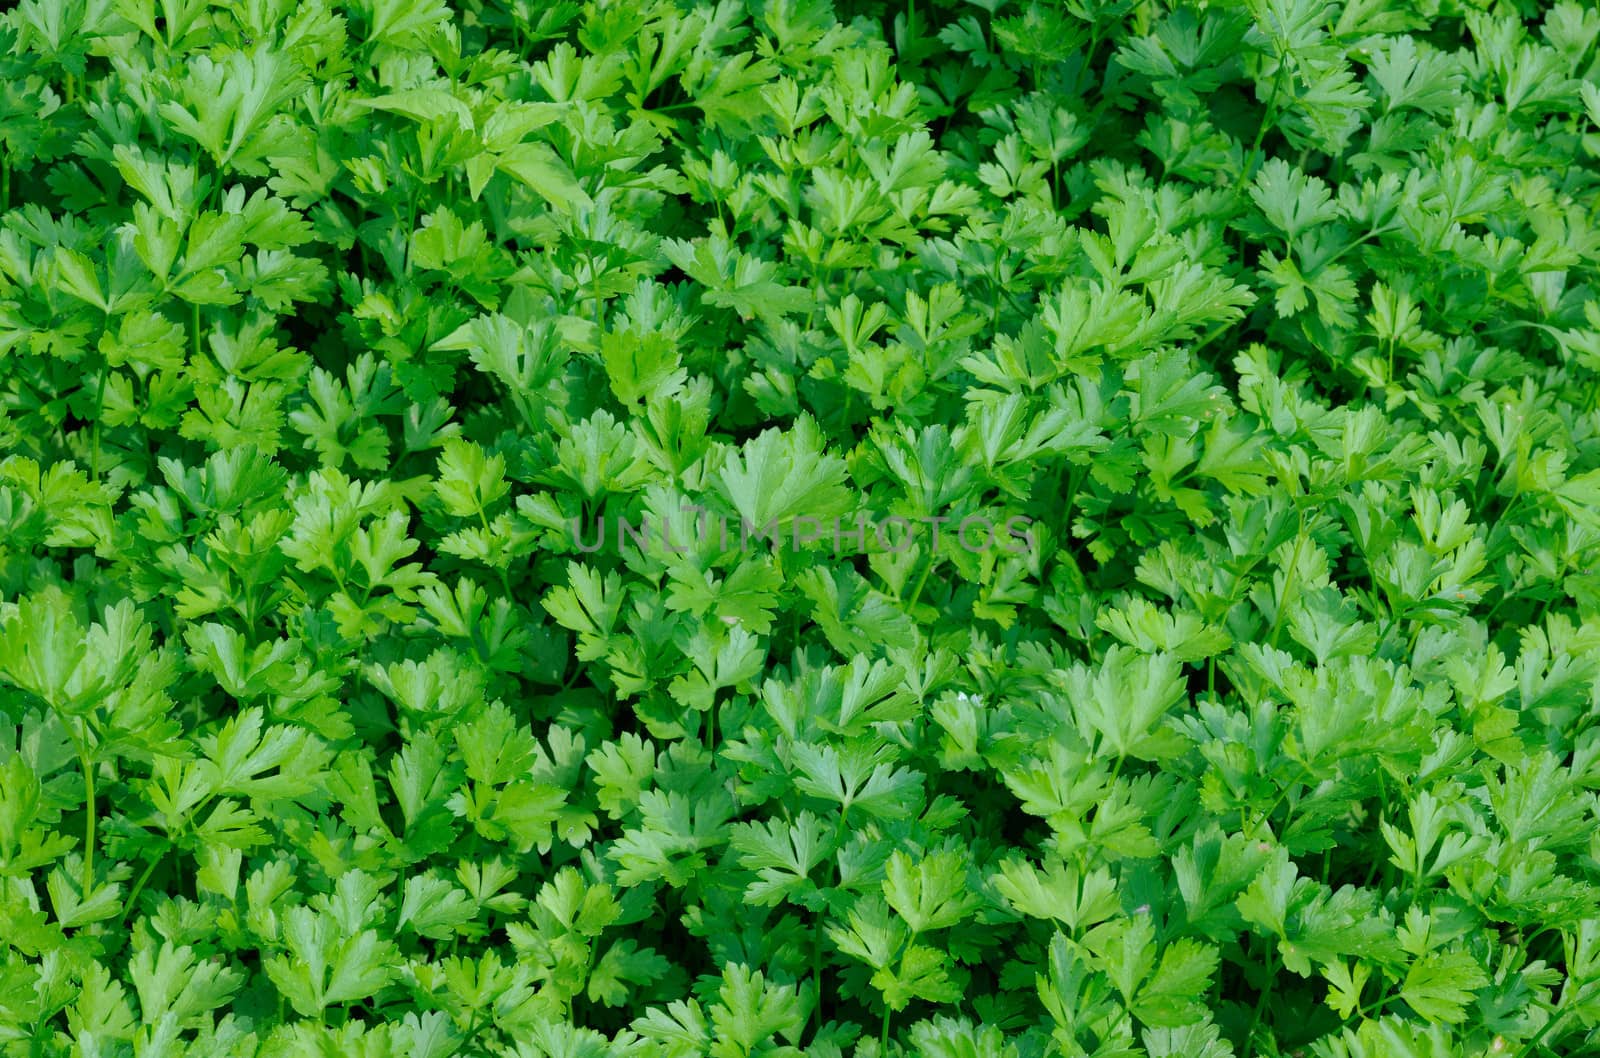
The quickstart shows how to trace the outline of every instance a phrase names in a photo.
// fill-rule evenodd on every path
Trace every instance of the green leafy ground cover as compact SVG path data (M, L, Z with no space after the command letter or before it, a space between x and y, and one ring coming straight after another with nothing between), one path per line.
M20 1056L473 1056L1388 1057L1600 1054L1600 417L1599 10L1572 0L980 0L976 2L371 0L21 0L0 25L0 1054ZM1024 527L967 545L967 525ZM619 538L618 519L673 529Z

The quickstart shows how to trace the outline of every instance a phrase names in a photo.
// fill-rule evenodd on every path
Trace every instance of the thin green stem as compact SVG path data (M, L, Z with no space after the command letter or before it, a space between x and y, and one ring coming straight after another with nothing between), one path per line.
M1527 1046L1529 1054L1533 1052L1535 1048L1539 1047L1544 1038L1565 1018L1565 1011L1561 1009L1567 1005L1565 991L1561 999L1552 1010L1552 1016L1535 1036L1531 1038ZM1600 980L1591 983L1579 991L1578 998L1580 1002L1588 999L1590 994L1600 987Z
M1384 232L1377 230L1372 230L1349 242L1325 260L1332 261L1336 260L1370 240L1378 237Z
M80 749L80 761L84 778L86 815L85 824L85 842L82 884L86 900L94 887L94 854L96 838L96 824L97 820L94 769L87 749Z
M1071 515L1077 502L1077 496L1082 485L1083 479L1086 475L1085 469L1069 464L1067 474L1067 486L1061 511L1063 525L1070 536L1071 526Z
M924 588L931 570L935 564L935 556L930 553L928 560L918 580L914 586L912 594L906 604L908 609L915 606Z
M1296 786L1302 784L1314 774L1302 762L1295 777L1280 790L1273 800L1251 828L1250 833L1251 838L1255 838L1263 824L1270 824L1271 816L1280 805L1284 804ZM1284 826L1278 832L1280 839L1287 830L1293 816L1293 804Z
M1294 549L1288 566L1285 572L1285 580L1283 593L1279 600L1268 636L1268 645L1276 647L1283 618L1286 610L1291 601L1292 593L1298 590L1298 567L1305 538L1304 514L1302 512Z
M134 910L138 898L153 872L160 862L162 856L158 856L149 862L137 880L124 907L122 919L124 923Z
M101 453L101 421L103 417L103 398L106 376L110 367L105 367L99 372L96 385L94 420L91 426L91 440L92 444L91 461L91 480L98 481L100 475Z
M1250 1058L1256 1051L1256 1034L1272 991L1272 984L1276 970L1277 953L1275 947L1268 952L1266 979L1256 1001L1245 1036L1244 1058Z
M1250 176L1250 171L1261 148L1267 131L1275 122L1278 115L1279 97L1282 91L1282 79L1288 67L1281 57L1278 69L1275 71L1262 119L1258 126L1250 151L1246 159L1246 167L1241 184L1241 189Z
M997 251L995 259L994 266L991 270L990 279L993 292L991 310L991 329L998 335L999 329L1000 301L1001 294L1005 292L1000 281L1000 258Z
M816 1023L819 1030L825 1022L825 1015L823 1005L823 987L822 976L823 964L821 939L823 935L823 912L819 910L814 913L812 964L811 968L816 992L815 1005Z
M1356 1012L1356 1016L1361 1017L1365 1017L1373 1012L1379 1010L1390 1002L1393 997L1388 990L1384 990L1377 999L1370 1003L1358 1008Z

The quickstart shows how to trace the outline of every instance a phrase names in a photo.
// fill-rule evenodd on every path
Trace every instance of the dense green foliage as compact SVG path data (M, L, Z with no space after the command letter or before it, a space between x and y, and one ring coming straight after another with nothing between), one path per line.
M20 0L0 24L0 1054L27 1058L921 1056L932 1058L1386 1058L1600 1053L1600 9L1575 0L719 0Z

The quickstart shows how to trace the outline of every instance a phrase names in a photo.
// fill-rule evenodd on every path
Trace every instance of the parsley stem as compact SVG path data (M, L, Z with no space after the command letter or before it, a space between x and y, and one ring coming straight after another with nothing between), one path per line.
M1285 580L1283 592L1280 597L1268 635L1268 646L1276 647L1283 617L1291 599L1291 593L1298 590L1297 580L1299 563L1305 536L1305 519L1302 511L1294 548L1289 564L1285 571Z
M1285 784L1266 809L1255 822L1250 831L1250 835L1253 839L1259 832L1262 825L1270 825L1271 817L1278 807L1286 802L1296 786L1307 783L1315 775L1306 764L1301 763L1295 777ZM1290 803L1290 810L1283 827L1275 831L1280 840L1287 831L1289 823L1293 820L1294 804Z
M1255 1043L1257 1030L1272 991L1272 983L1276 973L1277 952L1275 947L1268 951L1266 966L1267 971L1263 986L1258 995L1245 1036L1244 1058L1250 1058L1256 1051Z
M1531 1038L1527 1046L1530 1053L1540 1045L1546 1035L1565 1018L1566 1012L1560 1009L1566 1005L1566 993L1564 989L1562 997L1551 1010L1554 1015L1545 1024L1537 1034ZM1595 981L1590 983L1578 992L1579 1001L1587 1000L1589 996L1596 988L1600 988L1600 981Z
M1280 56L1278 69L1274 73L1262 120L1259 124L1249 153L1246 158L1246 166L1240 186L1242 192L1252 177L1252 170L1259 162L1258 154L1261 150L1267 130L1274 124L1278 115L1279 97L1281 93L1283 75L1287 69L1286 56Z
M1393 997L1388 990L1384 990L1377 999L1372 1002L1361 1007L1356 1012L1356 1016L1360 1017L1364 1017L1374 1012L1379 1010L1390 1002Z
M162 857L158 856L149 862L137 880L124 907L122 919L124 923L135 907L137 899Z
M1002 286L1000 277L1001 267L1001 260L997 249L990 274L990 281L992 289L991 320L991 329L997 334L999 333L1000 303L1001 294L1005 292Z
M96 820L96 796L93 766L87 748L80 748L80 761L84 778L86 814L85 827L85 844L83 874L83 898L88 900L94 887L94 859Z
M91 431L91 480L98 481L100 476L101 448L100 439L105 379L109 366L99 372L96 385L95 408L94 420Z
M820 909L814 913L813 926L812 974L816 991L815 1010L817 1026L819 1032L825 1021L823 1001L824 994L822 978L823 960L822 953L823 913Z
M908 609L915 606L919 599L935 561L934 556L930 554L927 562L918 580L914 586L912 594L906 604Z

